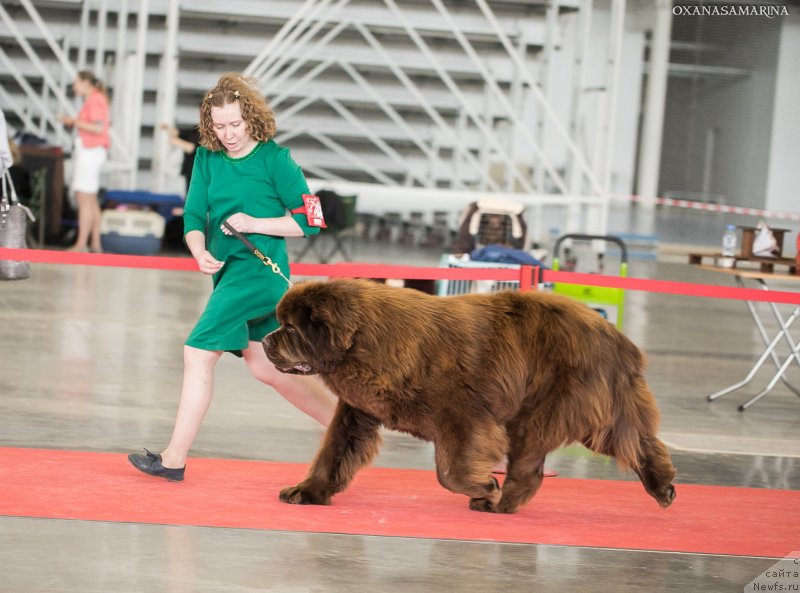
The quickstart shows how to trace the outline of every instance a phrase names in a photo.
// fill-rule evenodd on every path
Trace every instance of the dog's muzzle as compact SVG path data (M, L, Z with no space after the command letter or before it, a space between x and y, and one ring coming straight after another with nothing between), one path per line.
M275 344L274 340L270 337L273 334L269 334L262 339L262 343L266 356L275 366L281 373L305 375L317 374L317 371L307 362L303 361L299 361L289 366L285 364L280 364L284 361L277 360L274 351Z

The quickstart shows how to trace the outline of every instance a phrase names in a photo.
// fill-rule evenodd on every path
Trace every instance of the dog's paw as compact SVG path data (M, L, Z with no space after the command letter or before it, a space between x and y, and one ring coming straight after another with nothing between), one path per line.
M302 487L302 485L296 486L288 487L281 490L279 497L280 501L288 504L309 505L330 505L330 496L325 496Z
M668 508L672 504L676 497L676 491L673 485L670 484L665 490L665 492L657 497L657 500L663 508Z
M496 512L492 504L488 499L482 498L471 498L469 505L470 510L484 512Z

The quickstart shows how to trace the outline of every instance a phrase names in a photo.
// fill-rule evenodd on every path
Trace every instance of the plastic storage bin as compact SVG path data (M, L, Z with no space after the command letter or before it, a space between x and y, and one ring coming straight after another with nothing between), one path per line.
M125 254L152 255L157 253L160 249L165 227L165 219L159 214L152 211L124 210L104 210L101 217L101 240L104 251Z
M444 296L477 293L494 293L506 290L519 290L519 281L470 280L438 280L437 295ZM440 260L439 267L450 268L502 268L519 269L521 265L491 262L474 261L457 257L456 255L444 254Z

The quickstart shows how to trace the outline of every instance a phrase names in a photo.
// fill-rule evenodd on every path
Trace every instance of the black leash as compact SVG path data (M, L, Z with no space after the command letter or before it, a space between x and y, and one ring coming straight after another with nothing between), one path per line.
M255 255L266 266L270 267L274 273L282 277L287 283L290 288L293 284L282 272L279 266L268 257L261 253L259 249L246 237L241 233L235 229L228 223L225 220L222 224L222 226L241 242L245 245L245 247Z

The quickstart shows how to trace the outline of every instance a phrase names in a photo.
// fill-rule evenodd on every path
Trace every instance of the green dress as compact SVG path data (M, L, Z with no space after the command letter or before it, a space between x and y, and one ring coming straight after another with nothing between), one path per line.
M213 290L205 309L186 341L187 345L200 349L238 352L248 347L248 342L260 340L279 325L275 316L276 305L288 288L286 281L266 266L235 237L224 234L220 228L223 221L239 211L257 218L282 217L288 211L303 205L302 195L310 192L303 174L290 155L289 150L271 141L258 143L248 155L235 159L220 151L211 151L198 146L184 211L184 234L196 230L205 233L208 251L225 265L213 276ZM285 276L290 277L285 238L258 234L247 234L248 239L265 255L278 265ZM309 226L304 213L292 215L307 236L318 233L320 228Z

